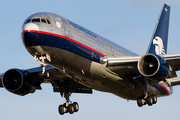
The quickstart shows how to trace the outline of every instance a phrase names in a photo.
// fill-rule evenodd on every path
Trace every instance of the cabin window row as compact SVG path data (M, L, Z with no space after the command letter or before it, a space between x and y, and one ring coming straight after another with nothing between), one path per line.
M100 39L96 40L90 36L82 33L80 32L78 31L80 30L75 29L77 30L73 29L71 30L74 31L75 34L82 36L88 40L97 44L98 45L99 45L105 48L106 49L107 49L117 54L122 55L124 55L122 53L115 49L111 46L109 46L104 44L100 41L98 40Z

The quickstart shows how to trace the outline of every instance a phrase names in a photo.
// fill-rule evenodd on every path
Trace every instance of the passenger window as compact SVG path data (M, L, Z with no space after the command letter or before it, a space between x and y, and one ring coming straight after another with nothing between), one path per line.
M33 21L31 22L40 22L40 18L35 18L31 20Z
M31 22L31 19L27 19L24 23L25 24Z
M46 19L42 18L41 17L41 22L46 23Z
M51 24L50 20L48 18L47 20L48 24Z

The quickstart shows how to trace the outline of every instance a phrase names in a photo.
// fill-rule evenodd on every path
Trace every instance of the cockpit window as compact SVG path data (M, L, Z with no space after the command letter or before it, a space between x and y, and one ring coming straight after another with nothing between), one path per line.
M51 24L50 20L48 18L47 20L48 24Z
M31 19L27 19L24 23L24 24L32 22L31 21Z
M27 19L24 23L25 24L32 22L40 22L48 24L51 24L51 21L49 19L43 18L32 18L32 21L31 19Z
M41 18L41 22L46 23L47 23L45 18Z
M40 22L40 18L34 18L33 17L32 22Z

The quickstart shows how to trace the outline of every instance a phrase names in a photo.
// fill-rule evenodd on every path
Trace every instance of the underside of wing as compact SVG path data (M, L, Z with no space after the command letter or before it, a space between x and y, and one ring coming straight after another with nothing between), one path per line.
M180 70L180 54L179 53L177 54L167 54L163 55L164 57L164 58L174 71L176 71Z
M140 56L128 56L126 57L113 57L103 58L101 61L102 64L107 64L107 68L116 73L120 76L123 77L121 76L130 75L135 75L133 76L139 75L139 72L137 68L137 64L139 60L142 57Z
M0 78L1 82L0 87L4 87L10 92L20 95L25 95L29 93L34 93L36 89L42 89L41 87L41 83L51 83L53 87L54 92L60 92L62 96L65 92L63 88L65 85L67 88L71 88L69 92L74 93L85 93L92 94L92 89L77 82L74 80L77 80L76 76L69 75L68 73L63 71L64 70L54 68L54 67L47 65L46 67L46 71L43 75L42 72L42 68L40 67L24 70L16 69L11 69L0 75Z

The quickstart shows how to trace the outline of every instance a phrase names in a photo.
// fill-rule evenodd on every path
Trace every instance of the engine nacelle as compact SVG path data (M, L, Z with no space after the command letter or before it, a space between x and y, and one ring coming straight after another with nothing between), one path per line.
M5 89L8 90L8 91L18 95L22 95L21 96L25 95L29 93L34 93L36 89L35 88L32 84L31 81L31 79L28 73L18 69L11 69L4 73L2 80L2 83Z
M138 69L141 74L146 77L152 78L152 79L160 81L171 76L171 72L170 72L168 63L164 60L161 56L152 54L147 54L143 56L138 62Z

